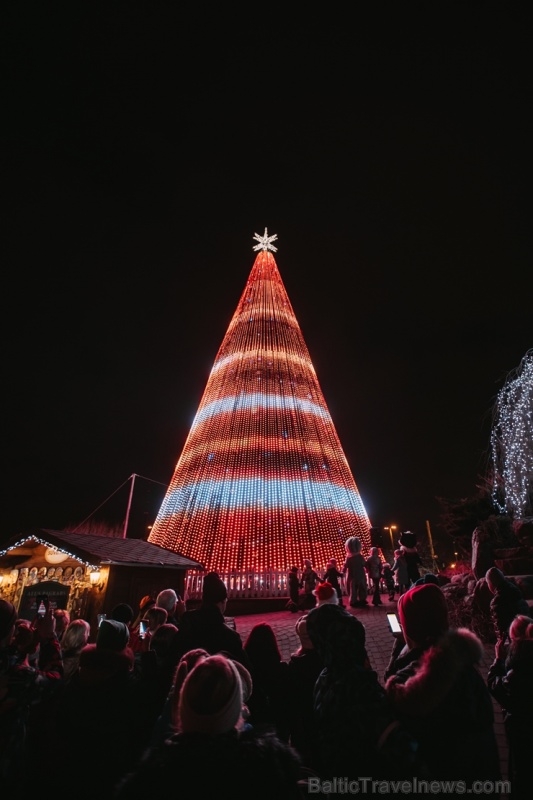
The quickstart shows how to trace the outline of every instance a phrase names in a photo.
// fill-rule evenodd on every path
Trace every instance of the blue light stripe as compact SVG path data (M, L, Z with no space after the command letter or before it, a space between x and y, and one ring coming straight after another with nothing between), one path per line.
M358 513L365 512L359 495L356 489L350 489L331 483L320 483L308 481L270 480L249 478L240 480L202 481L169 491L162 504L158 517L164 517L183 512L192 507L197 511L201 509L231 510L257 507L257 498L261 498L261 505L265 510L284 509L290 508L294 510L306 508L352 512L356 509Z

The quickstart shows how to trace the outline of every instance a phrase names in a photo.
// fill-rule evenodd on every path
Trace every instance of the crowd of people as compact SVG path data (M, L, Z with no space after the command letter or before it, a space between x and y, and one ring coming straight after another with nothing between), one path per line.
M233 796L295 798L307 797L312 783L371 775L378 779L497 781L501 778L494 726L492 696L504 708L514 797L523 798L528 790L527 758L532 751L532 711L533 621L501 572L488 571L487 584L493 594L491 609L498 636L494 663L485 682L479 669L484 646L471 630L450 628L446 598L437 581L410 578L396 605L402 631L396 636L386 673L379 677L368 659L365 623L343 604L344 590L350 601L361 597L357 570L349 562L361 550L350 541L343 569L332 559L321 577L309 561L303 569L311 602L294 623L300 647L284 661L273 627L264 622L254 625L244 640L226 619L227 587L215 571L204 576L201 606L189 610L172 588L140 600L137 611L121 602L101 621L93 643L88 623L51 608L32 622L18 618L13 604L0 599L0 787L6 800L30 791L37 775L50 777L50 765L61 763L57 778L81 800L97 795L107 800L132 800L160 795L178 782L197 789L202 797L228 792ZM373 574L372 599L383 590ZM301 580L296 569L298 599L300 604Z
M394 601L396 595L400 596L419 579L423 563L416 545L416 535L408 531L401 534L392 565L386 561L380 549L376 545L370 548L368 556L364 558L362 543L359 537L354 536L347 539L345 544L346 558L340 570L335 558L330 559L323 574L319 575L309 559L304 559L302 570L295 566L291 567L287 578L289 597L287 609L294 613L314 607L315 603L313 592L320 581L327 581L334 587L341 605L346 594L350 608L359 608L369 605L368 595L371 595L373 606L382 605L381 594L385 586L390 602Z

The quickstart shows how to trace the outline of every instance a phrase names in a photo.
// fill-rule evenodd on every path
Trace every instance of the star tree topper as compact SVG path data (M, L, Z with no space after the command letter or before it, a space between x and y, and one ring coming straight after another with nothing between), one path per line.
M260 236L259 234L255 233L253 238L260 243L256 245L253 248L254 251L265 250L277 251L277 247L271 244L273 241L277 240L277 234L268 237L268 232L265 226L264 236Z

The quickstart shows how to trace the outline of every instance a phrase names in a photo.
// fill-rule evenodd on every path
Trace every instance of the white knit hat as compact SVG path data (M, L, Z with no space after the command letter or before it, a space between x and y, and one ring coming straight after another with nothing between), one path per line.
M181 732L192 732L218 734L230 731L237 726L242 714L243 700L243 689L239 671L231 659L221 655L213 655L197 663L185 680L181 689L178 710L178 727Z

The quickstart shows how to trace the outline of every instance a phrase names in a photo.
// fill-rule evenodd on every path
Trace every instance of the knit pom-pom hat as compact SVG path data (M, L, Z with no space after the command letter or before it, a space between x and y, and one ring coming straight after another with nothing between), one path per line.
M213 734L221 734L230 731L236 727L241 717L243 704L243 690L239 671L232 660L220 655L215 655L199 661L185 679L180 693L178 711L178 727L181 732L189 732Z
M215 604L227 600L227 588L217 572L211 572L206 574L203 580L202 599L204 603Z
M398 612L404 635L419 645L435 642L449 628L448 611L445 597L440 587L432 583L428 583L408 589L398 600Z
M96 645L97 649L111 650L117 652L123 651L127 646L130 638L128 626L123 622L113 619L104 619L99 626L96 639Z

